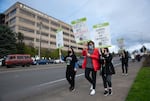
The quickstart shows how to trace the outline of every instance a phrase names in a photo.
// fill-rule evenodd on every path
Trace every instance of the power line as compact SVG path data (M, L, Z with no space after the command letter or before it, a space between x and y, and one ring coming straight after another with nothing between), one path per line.
M70 14L67 16L63 18L62 19L68 18L66 19L68 19L80 12L80 11L84 9L81 9L86 6L89 2L91 0L87 0L87 1L74 11Z

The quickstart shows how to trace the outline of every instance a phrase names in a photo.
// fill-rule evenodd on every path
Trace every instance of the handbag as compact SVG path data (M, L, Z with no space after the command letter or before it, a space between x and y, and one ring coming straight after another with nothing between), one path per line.
M110 70L111 74L115 74L115 69L113 63L111 61L110 66Z

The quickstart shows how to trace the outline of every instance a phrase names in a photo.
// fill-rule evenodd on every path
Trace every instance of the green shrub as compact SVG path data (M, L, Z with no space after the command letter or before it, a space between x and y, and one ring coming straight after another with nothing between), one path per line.
M146 55L148 56L145 56L145 59L143 63L143 67L150 67L150 55Z

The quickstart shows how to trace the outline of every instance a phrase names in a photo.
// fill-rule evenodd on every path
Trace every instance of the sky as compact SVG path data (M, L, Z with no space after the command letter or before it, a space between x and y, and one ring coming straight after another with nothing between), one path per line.
M150 19L149 21L150 15L150 0L0 0L0 13L2 13L16 2L18 1L27 5L35 9L55 18L63 21L71 25L71 21L81 18L86 17L87 19L87 25L90 31L92 31L92 26L96 24L99 24L105 22L109 22L110 24L110 30L112 46L111 49L112 51L116 51L118 50L118 46L117 39L123 38L124 39L125 49L129 51L133 51L133 50L141 48L142 46L143 45L150 49Z

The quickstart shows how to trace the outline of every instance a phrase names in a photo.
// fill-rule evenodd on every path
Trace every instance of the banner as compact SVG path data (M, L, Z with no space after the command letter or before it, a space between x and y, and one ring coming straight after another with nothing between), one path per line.
M73 30L73 31L75 38L76 43L82 43L90 40L90 33L86 24L86 18L80 18L82 19L78 19L76 20L71 22Z
M109 27L109 23L107 21L106 23L98 24L93 26L93 35L94 33L93 37L94 35L94 40L93 40L95 44L95 47L102 48L111 47L111 41L110 32L108 31L110 31Z
M119 38L118 40L117 38L118 46L121 50L122 49L124 48L124 39L123 38Z
M63 32L60 28L58 31L57 29L56 38L56 46L57 48L61 48L64 47L63 36Z

